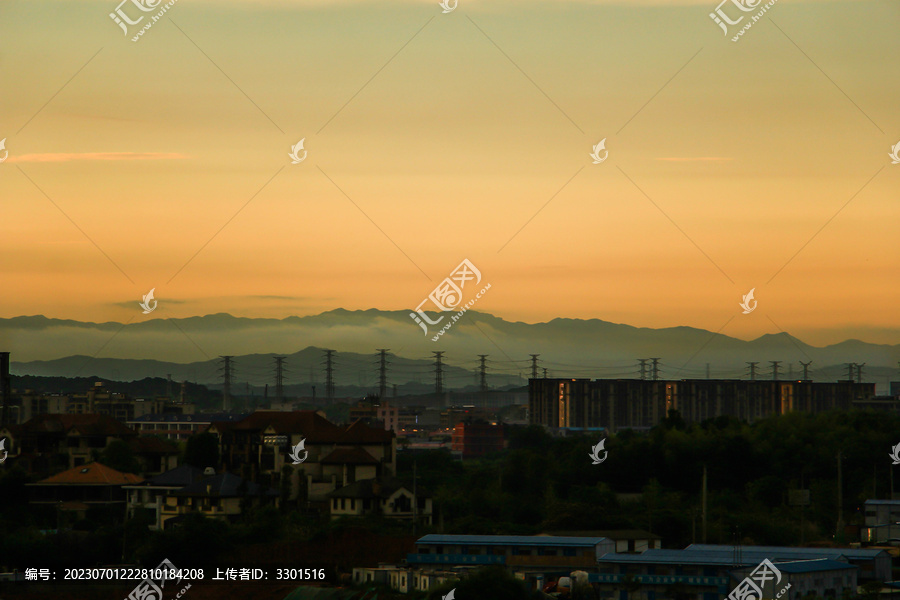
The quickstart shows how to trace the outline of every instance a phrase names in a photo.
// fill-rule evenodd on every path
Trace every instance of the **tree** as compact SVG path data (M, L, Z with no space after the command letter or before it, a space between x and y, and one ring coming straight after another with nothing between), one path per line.
M128 444L121 440L114 440L105 448L100 452L97 458L97 462L121 472L128 473L140 473L140 464Z
M214 435L210 433L204 433L193 435L188 438L184 456L184 462L188 464L202 469L208 467L216 468L219 463L219 453L218 438Z

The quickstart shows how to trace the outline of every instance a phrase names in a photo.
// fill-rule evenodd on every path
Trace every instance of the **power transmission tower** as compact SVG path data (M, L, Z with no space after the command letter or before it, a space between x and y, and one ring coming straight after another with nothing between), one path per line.
M443 392L443 383L442 356L445 351L433 351L435 358L435 393L440 396Z
M172 400L172 376L171 374L167 374L167 378L166 395L170 403Z
M640 364L639 366L640 370L640 379L645 381L646 377L646 363L648 359L638 359Z
M325 350L326 370L326 397L329 401L333 401L334 397L333 357L335 350Z
M480 364L479 368L480 372L480 391L485 392L487 391L486 370L486 360L489 355L478 355L480 360Z
M548 370L547 368L543 368L543 379L547 379L548 377Z
M232 362L233 356L220 356L219 358L223 360L223 364L219 370L223 372L223 411L227 412L230 408L231 392L231 383L233 372L233 367Z
M803 379L804 381L808 380L808 369L810 364L811 366L812 361L805 363L801 361L800 362L801 366L802 364L803 370Z
M857 365L854 363L848 363L847 368L848 366L848 373L847 380L852 381L854 377L853 378L853 373L854 367Z
M746 362L749 366L750 372L750 380L753 381L756 379L756 366L758 365L758 361L756 362Z
M862 369L866 364L867 363L856 364L857 370L857 383L860 384L862 380Z
M387 359L386 354L390 349L377 349L380 357L379 376L379 398L383 400L386 398L387 390Z
M651 358L652 364L651 368L652 372L652 380L659 380L659 369L658 365L660 358Z
M275 383L275 389L276 401L280 404L284 402L283 385L283 371L285 357L281 356L274 357L276 362Z
M531 354L532 365L531 368L531 379L537 379L537 371L538 367L537 364L538 358L541 354Z
M781 362L782 361L769 361L772 366L772 376L773 380L778 380L778 369Z

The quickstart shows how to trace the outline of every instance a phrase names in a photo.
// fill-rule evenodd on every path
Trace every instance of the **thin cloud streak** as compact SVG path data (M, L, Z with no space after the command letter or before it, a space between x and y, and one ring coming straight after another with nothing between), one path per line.
M34 163L57 162L88 161L116 161L139 160L182 160L190 157L179 153L166 153L114 152L95 152L93 153L61 153L27 154L9 157L9 163Z

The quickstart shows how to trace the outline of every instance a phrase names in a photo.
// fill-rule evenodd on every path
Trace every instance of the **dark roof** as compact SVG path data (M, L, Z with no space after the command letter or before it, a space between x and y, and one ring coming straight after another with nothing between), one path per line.
M369 464L376 465L380 462L363 449L358 447L353 449L341 448L336 449L320 460L321 464Z
M31 485L87 485L110 486L132 485L144 481L140 476L129 473L123 473L99 463L93 462L64 471Z
M246 492L242 494L239 488L244 481L240 476L225 472L213 476L203 477L191 484L173 493L178 496L211 497L239 497L243 495L255 496L259 495L260 486L254 482L246 481ZM278 492L271 488L264 493L270 496L277 496Z
M395 434L391 431L383 429L375 428L369 426L358 420L347 427L344 432L343 442L355 444L376 444L390 443Z
M139 436L128 441L128 444L132 451L138 454L178 454L178 448L170 442L154 436Z
M230 427L234 431L250 431L261 432L271 426L277 434L302 434L308 443L334 443L343 441L343 430L314 411L256 411Z
M846 562L828 559L813 559L809 560L804 560L779 563L775 563L776 568L781 572L790 573L801 573L836 570L858 569L858 565L853 565Z
M89 413L87 414L44 414L34 417L20 426L19 433L40 435L53 434L65 435L74 428L83 435L98 435L122 437L130 437L138 435L135 431L118 421L106 415Z
M684 549L649 549L640 554L628 554L606 553L597 560L602 563L611 563L689 565L706 565L729 566L735 565L734 547L729 545L693 544ZM740 564L744 566L755 566L765 559L778 563L814 559L826 559L839 561L843 558L851 560L873 560L885 550L876 550L841 548L810 548L763 546L742 546L740 550Z
M467 545L542 546L591 547L608 540L603 537L542 536L478 535L458 535L428 534L418 539L415 544Z
M338 489L330 493L328 497L337 498L353 498L358 499L385 498L389 497L400 488L411 489L395 478L389 477L381 480L373 479L361 480ZM375 491L376 483L380 483L380 490L376 495Z
M842 556L852 559L857 558L872 559L883 553L887 556L886 550L879 550L860 548L823 548L801 547L759 546L742 546L741 550L743 554L751 553L801 558L836 558ZM707 551L733 554L734 547L730 545L700 544L695 543L686 547L685 551Z
M600 530L578 531L552 531L542 535L566 536L575 537L585 536L586 537L603 537L615 540L660 540L661 537L644 530L634 529L621 529L619 530Z
M200 479L203 473L202 469L187 464L183 464L175 468L153 477L148 480L147 484L153 486L178 487L184 487L189 485Z

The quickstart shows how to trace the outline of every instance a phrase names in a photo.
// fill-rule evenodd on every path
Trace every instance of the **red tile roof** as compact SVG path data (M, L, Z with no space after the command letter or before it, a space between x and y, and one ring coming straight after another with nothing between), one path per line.
M100 463L93 462L62 472L40 481L33 485L98 485L115 486L135 484L144 481L142 477L129 473L122 473Z

